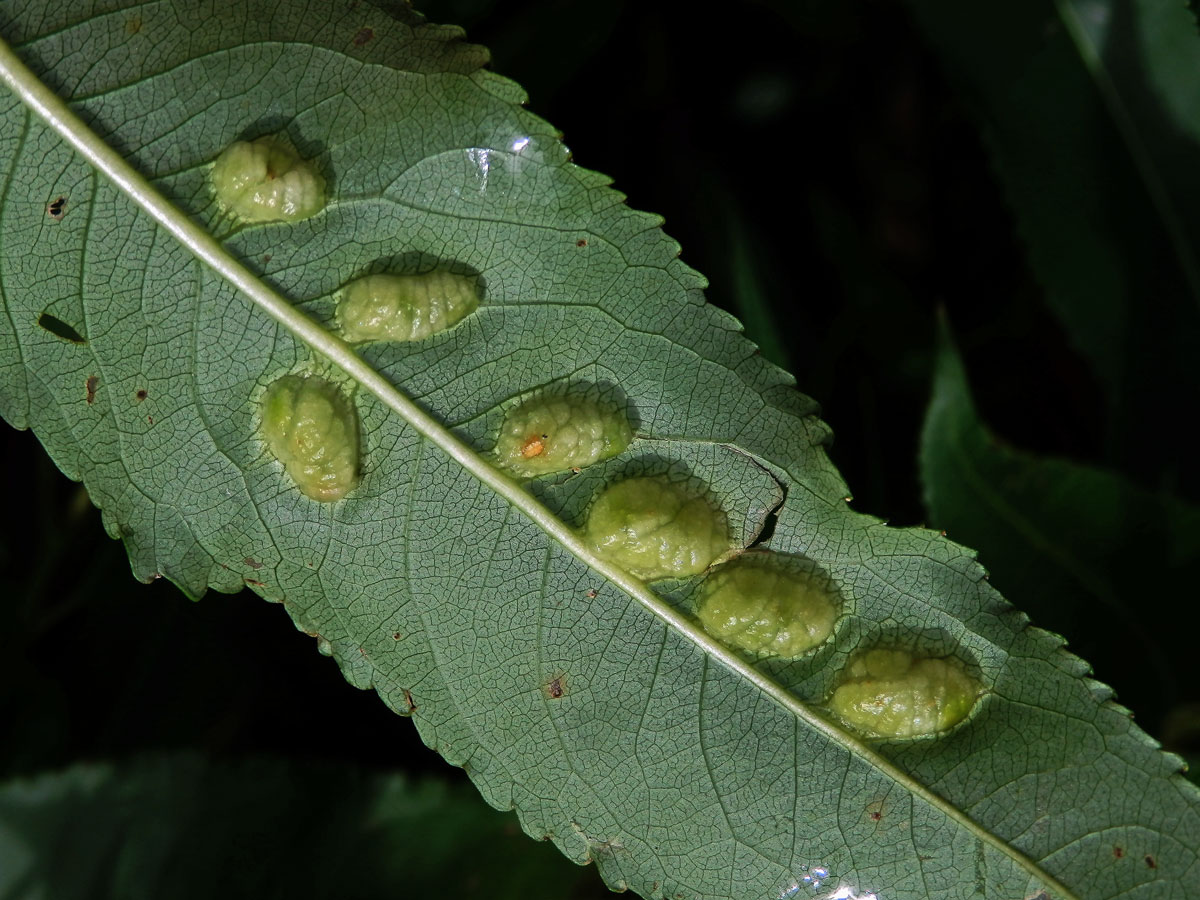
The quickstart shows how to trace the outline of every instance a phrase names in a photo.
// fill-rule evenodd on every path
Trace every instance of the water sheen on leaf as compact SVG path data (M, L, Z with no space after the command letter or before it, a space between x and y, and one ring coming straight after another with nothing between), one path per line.
M120 189L87 165L14 94L0 97L0 297L0 413L17 428L33 427L65 474L83 481L143 579L162 573L193 595L254 584L338 661L347 679L414 720L424 740L469 774L490 804L516 809L527 833L552 840L573 861L594 861L608 884L650 897L784 897L813 889L899 900L942 896L1100 898L1146 893L1184 900L1197 875L1200 819L1196 791L1056 638L1030 627L987 583L972 554L932 531L891 528L846 507L847 488L824 454L829 432L786 374L762 360L729 316L705 304L701 276L684 266L654 217L628 209L603 177L572 165L553 128L525 110L519 87L480 68L486 54L403 10L396 20L367 3L328 6L264 0L220 8L177 3L27 4L0 8L3 39L168 199L223 238L223 250L330 328L339 287L401 255L459 265L480 275L489 302L451 330L416 342L365 344L361 357L450 431L430 431L380 386L354 392L361 424L361 482L340 502L316 503L289 486L257 437L253 399L281 373L325 364L297 336L213 273ZM772 515L769 549L806 558L837 586L847 613L830 641L803 658L749 663L636 581L593 560L572 536L597 471L615 477L678 470L710 486L744 547ZM867 746L814 712L854 652L886 643L973 660L989 695L967 724L938 740ZM629 412L633 442L609 460L531 481L528 494L509 492L484 463L509 408L537 393L577 393ZM208 165L230 142L279 133L330 176L324 212L305 221L230 228L208 190ZM36 324L52 299L62 320L86 322L87 343L67 343ZM68 195L72 215L47 225L46 203ZM83 379L95 371L105 387L87 404ZM685 611L696 584L671 589Z

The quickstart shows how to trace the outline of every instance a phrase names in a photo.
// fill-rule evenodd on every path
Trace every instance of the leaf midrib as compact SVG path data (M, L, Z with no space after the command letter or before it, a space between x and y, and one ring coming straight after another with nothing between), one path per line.
M0 81L93 167L200 260L311 349L325 357L486 486L501 496L583 563L605 577L712 658L751 684L818 733L869 764L976 837L1005 855L1066 900L1079 899L1033 861L852 736L817 715L789 691L726 648L630 574L593 555L570 527L510 478L491 465L360 358L347 343L320 326L245 268L209 233L163 197L149 182L72 111L66 102L39 79L0 36Z

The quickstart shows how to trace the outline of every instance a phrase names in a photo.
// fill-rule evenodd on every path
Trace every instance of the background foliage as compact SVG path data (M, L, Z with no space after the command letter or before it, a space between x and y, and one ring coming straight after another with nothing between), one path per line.
M1042 626L1064 633L1151 733L1187 754L1200 747L1200 695L1188 642L1200 625L1189 574L1200 552L1200 479L1180 451L1196 403L1194 353L1200 305L1170 272L1169 249L1148 208L1126 145L1103 116L1103 99L1071 50L1032 30L1053 21L1048 4L1014 4L1008 32L984 28L971 12L949 17L947 4L768 0L731 2L722 18L696 16L693 4L613 2L586 6L564 0L429 0L417 6L433 20L458 23L493 52L494 68L525 86L533 109L562 129L580 164L610 174L635 207L665 214L665 229L712 282L708 299L739 314L764 353L794 373L801 389L822 402L838 439L830 454L856 493L855 506L902 524L925 522L978 549L995 585ZM352 692L278 609L251 596L210 594L195 608L166 583L142 587L130 580L122 547L108 540L78 486L62 480L29 433L2 432L12 514L0 550L0 595L17 599L0 664L0 712L14 736L0 744L0 773L11 778L86 760L127 758L146 751L193 749L217 761L303 753L310 760L455 781L405 722L369 695ZM979 419L930 420L922 480L916 462L938 354L939 312L958 343ZM1162 136L1170 189L1183 201L1192 196L1196 119L1186 104L1161 102L1139 133ZM1092 284L1104 262L1123 272L1119 340L1097 343L1086 331L1100 312L1085 295L1067 316L1060 284ZM1005 62L1023 47L1044 67L1030 92L1046 101L1023 118L999 106ZM936 440L961 426L974 442L966 459L992 463L989 497L971 496ZM1162 66L1137 69L1139 46L1114 48L1141 97L1162 97L1160 71L1182 51L1167 40L1153 50ZM1073 208L1087 191L1105 215L1045 225L1021 202L1034 175L1039 198ZM1070 129L1080 178L1060 178L1047 127ZM603 892L594 876L555 858L565 882L556 896ZM1132 35L1162 4L1110 3ZM1057 284L1042 263L1050 227L1056 238ZM522 851L554 858L550 848L516 841ZM961 397L961 381L942 379L940 388ZM1000 510L1016 510L1024 527L1013 529Z

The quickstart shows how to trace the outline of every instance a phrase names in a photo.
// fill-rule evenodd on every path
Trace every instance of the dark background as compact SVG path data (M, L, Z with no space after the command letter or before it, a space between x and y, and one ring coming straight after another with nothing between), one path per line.
M1149 491L1200 500L1194 475L1170 429L1143 458L1112 438L1118 429L1099 379L1046 305L971 108L901 3L733 1L719 17L700 15L693 3L429 0L416 5L432 19L464 25L471 40L491 46L495 70L525 85L532 109L562 131L579 164L608 174L633 207L661 213L686 262L709 276L709 300L741 315L764 353L794 373L800 389L820 401L837 438L830 452L855 495L855 507L903 526L927 522L916 462L921 425L929 397L939 312L943 310L962 351L982 418L1013 447L1106 467ZM108 539L80 488L59 475L31 434L0 430L10 509L0 555L0 590L7 608L4 656L0 657L1 775L29 773L83 759L119 758L150 749L197 748L220 759L272 753L460 778L422 745L410 723L388 712L373 694L352 690L279 608L248 594L211 595L192 605L165 581L143 586L131 578L122 546ZM1185 643L1163 641L1170 685L1145 675L1147 667L1120 653L1121 626L1104 615L1062 617L1052 598L1001 574L980 546L998 589L1101 666L1096 677L1113 685L1146 730L1186 751L1200 693ZM1198 633L1192 577L1181 572L1173 595L1128 600L1167 631ZM1163 390L1172 391L1171 367L1189 368L1191 360L1164 360ZM1180 398L1181 420L1195 414Z

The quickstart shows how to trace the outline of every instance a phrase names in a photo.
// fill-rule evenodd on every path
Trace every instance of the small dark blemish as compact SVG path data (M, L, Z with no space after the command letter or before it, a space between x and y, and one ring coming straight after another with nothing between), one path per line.
M55 316L44 312L39 317L37 321L38 325L55 336L67 341L80 344L86 343L86 339L78 331L68 324Z
M132 35L139 33L142 27L142 19L139 17L134 17L126 22L124 28L127 34Z
M356 46L363 46L372 40L374 36L373 28L368 27L362 27L354 37L352 43Z
M578 239L576 246L581 248L585 247L589 244L586 239Z
M135 396L138 402L144 401L148 396L148 392L144 389L140 389L136 391Z
M398 641L402 639L403 635L399 631L392 633L392 638L394 641Z
M1153 869L1157 869L1157 864L1155 858L1149 854L1144 855L1144 861L1148 868Z
M264 264L269 263L272 258L272 254L263 254L262 261Z
M67 198L64 196L59 196L46 206L46 210L49 217L56 221L60 221L64 218L66 211Z
M87 378L85 382L85 398L88 405L93 404L100 381L98 376L92 375Z
M877 822L882 819L882 812L875 810L869 813L869 817L872 821Z
M403 689L404 698L410 715L419 707L415 703L411 691L408 689Z
M265 587L265 583L252 579L247 578L243 580L247 585L251 585L261 587Z
M595 599L598 595L598 591L595 589L590 589L586 592L586 596L590 599Z
M247 565L254 569L261 569L264 564L255 560L250 557L246 557L243 562Z
M147 416L147 423L153 426L154 422L154 421L152 416Z
M1114 845L1113 850L1113 856L1118 859L1123 858L1124 854L1124 849L1118 845Z
M551 699L560 699L566 694L566 683L565 676L559 675L551 679L546 685L544 690L547 696Z

